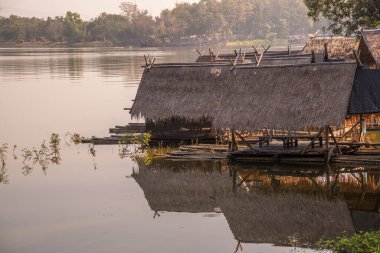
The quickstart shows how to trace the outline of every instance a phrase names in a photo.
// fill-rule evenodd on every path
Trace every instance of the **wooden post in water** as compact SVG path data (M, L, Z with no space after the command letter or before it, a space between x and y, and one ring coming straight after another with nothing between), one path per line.
M336 139L332 130L330 126L328 128L332 138L337 149L338 153L338 154L342 154L340 147Z
M364 140L364 133L365 125L365 121L363 117L363 114L360 114L360 133L359 142L365 141Z
M235 134L235 130L233 127L231 130L231 145L230 152L233 152L237 150L238 148L237 149L237 144Z

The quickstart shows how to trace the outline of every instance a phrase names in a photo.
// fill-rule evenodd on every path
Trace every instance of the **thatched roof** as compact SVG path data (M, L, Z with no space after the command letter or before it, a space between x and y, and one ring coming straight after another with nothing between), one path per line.
M380 68L380 29L376 29L374 30L362 30L361 33L361 39L359 47L360 53L360 57L363 63L367 66L372 68L371 64L375 66L372 67Z
M303 51L305 53L309 53L313 51L316 53L324 53L325 51L324 44L327 44L328 52L330 59L335 59L354 60L353 51L357 51L359 40L355 37L318 37L308 42Z
M355 232L352 220L347 206L343 200L329 200L325 197L321 196L313 196L292 192L265 192L260 190L256 190L248 193L242 192L236 195L231 194L221 200L221 207L233 234L236 239L242 242L282 244L289 244L289 236L297 236L300 242L304 242L314 243L323 237L327 239L332 239L342 235L345 232L351 234Z
M267 128L294 130L304 129L304 127L319 127L327 125L338 125L343 123L345 118L356 67L355 63L326 63L318 64L257 67L239 67L231 71L231 65L210 65L156 66L149 70L144 71L131 112L132 117L143 117L156 120L177 116L192 120L198 119L203 116L210 117L215 128L231 128L246 130Z
M355 79L351 94L348 110L348 114L363 114L380 113L380 69L358 69L356 72Z
M274 54L264 53L262 59L260 63L261 66L284 65L305 64L312 63L312 58L313 58L312 54L290 54L292 55L284 54ZM237 56L233 54L229 55L223 55L215 57L215 58L209 55L202 55L197 58L196 63L228 63L231 58L232 62ZM244 62L248 62L256 65L257 61L261 56L259 55L254 56L251 52L251 54L244 54L238 57L238 62L242 62L244 56ZM314 56L314 63L319 63L323 62L324 57L323 53L315 53Z

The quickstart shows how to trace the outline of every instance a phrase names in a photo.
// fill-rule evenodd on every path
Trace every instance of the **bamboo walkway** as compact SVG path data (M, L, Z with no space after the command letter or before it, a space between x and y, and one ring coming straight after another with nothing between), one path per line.
M320 147L314 149L305 153L303 151L307 143L300 142L297 147L283 148L282 143L273 144L259 148L256 144L254 147L255 151L244 146L239 146L237 151L228 154L228 146L226 145L205 144L195 145L186 145L180 146L179 151L172 152L165 156L167 159L174 160L224 160L228 159L235 162L249 162L253 163L258 162L272 163L276 162L298 164L311 164L309 163L325 164L326 162L327 151ZM343 154L341 155L333 154L330 160L330 163L355 165L380 165L380 150L364 148L350 154Z

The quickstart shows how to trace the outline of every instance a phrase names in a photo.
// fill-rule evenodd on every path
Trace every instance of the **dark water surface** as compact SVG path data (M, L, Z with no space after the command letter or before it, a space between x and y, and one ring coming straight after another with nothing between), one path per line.
M0 145L8 143L5 164L0 172L0 253L21 252L172 252L235 252L238 240L242 241L242 248L237 248L240 252L312 252L312 250L272 246L277 241L292 235L284 235L287 231L281 222L272 224L260 222L255 225L249 219L251 211L247 198L235 203L231 196L233 192L249 192L249 187L268 185L276 193L276 180L286 180L266 175L264 180L259 174L248 175L242 168L232 169L220 164L203 163L202 166L183 163L166 164L155 161L149 168L128 158L120 159L117 146L106 146L96 147L96 154L86 145L66 145L66 132L78 133L84 136L107 136L109 127L126 124L131 121L128 113L122 109L131 106L143 69L144 53L157 58L156 62L195 61L196 55L190 48L174 49L144 49L134 50L118 48L114 49L0 49ZM46 163L23 161L26 150L39 149L43 139L48 147L51 133L58 133L61 140L58 160L51 159L51 154L39 154L48 158ZM208 178L204 182L210 190L193 192L194 187L188 187L191 181L186 178ZM239 184L239 178L256 176L243 184L233 187L233 180ZM184 173L180 169L187 166L194 169ZM281 213L281 206L267 209ZM292 223L303 220L284 217ZM274 234L273 238L266 238L267 233ZM163 177L161 171L171 171ZM320 231L321 237L328 226ZM322 178L317 183L325 185ZM263 196L263 203L270 200ZM221 213L220 208L230 211ZM240 209L232 209L240 205Z

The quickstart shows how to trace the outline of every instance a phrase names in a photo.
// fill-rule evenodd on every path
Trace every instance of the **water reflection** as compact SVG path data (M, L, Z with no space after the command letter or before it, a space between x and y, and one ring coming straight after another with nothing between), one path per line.
M141 67L144 63L143 55L148 54L152 57L156 57L158 62L173 62L178 61L182 62L195 61L196 55L192 52L192 48L178 54L175 49L165 51L157 48L147 48L142 50L119 48L55 48L42 49L36 48L14 49L8 49L4 48L0 50L0 71L2 78L21 80L26 79L55 78L84 79L86 73L99 73L101 77L105 77L105 82L111 81L106 77L121 77L120 81L129 86L137 86L143 70Z
M380 228L379 207L380 196L379 191L379 185L380 173L370 168L364 167L303 167L280 165L229 166L226 162L207 162L195 161L183 162L160 159L153 159L151 166L146 166L143 161L138 161L133 177L143 190L150 207L154 213L152 218L158 218L166 212L222 212L226 218L232 233L237 242L236 250L241 249L241 243L267 243L283 245L311 246L321 238L334 238L345 233L351 234L358 230L367 229L372 230Z
M68 65L69 76L73 78L78 79L83 76L83 66L84 62L82 57L69 57L68 60L67 67Z

